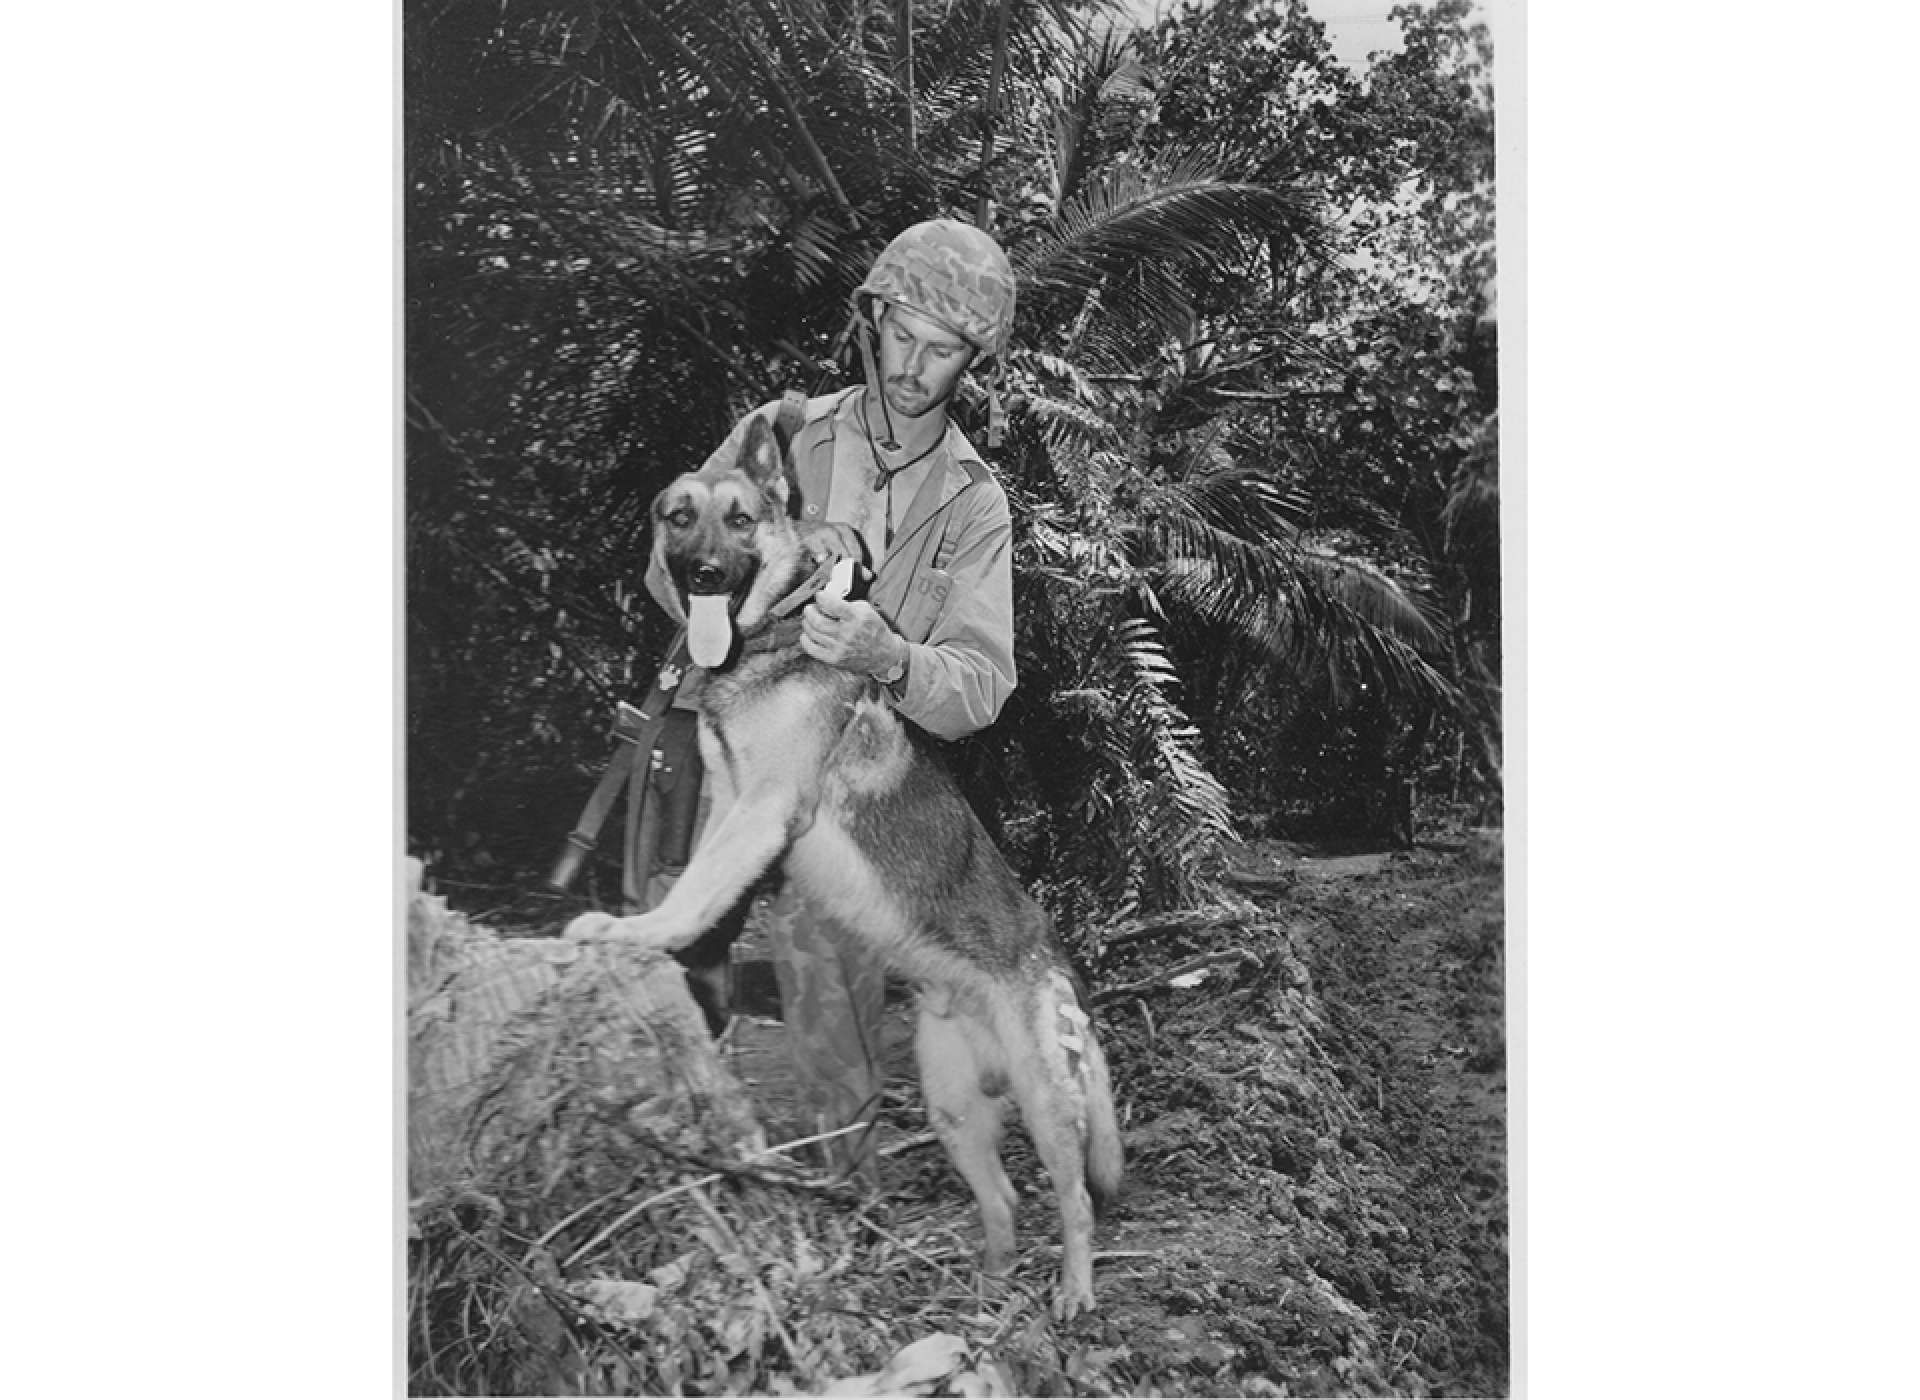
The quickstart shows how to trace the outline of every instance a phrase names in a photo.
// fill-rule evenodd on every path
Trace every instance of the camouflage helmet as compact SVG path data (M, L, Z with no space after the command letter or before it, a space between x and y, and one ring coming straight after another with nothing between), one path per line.
M989 235L966 223L950 219L937 219L915 224L896 236L882 251L852 299L857 309L869 295L934 319L975 346L984 358L1000 354L1005 348L1011 332L1015 301L1014 274L1006 255Z

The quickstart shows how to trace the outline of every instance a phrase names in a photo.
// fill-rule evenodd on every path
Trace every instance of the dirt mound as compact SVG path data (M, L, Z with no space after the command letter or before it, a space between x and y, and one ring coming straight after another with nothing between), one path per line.
M1144 947L1128 939L1111 948L1098 982L1143 988L1104 1001L1100 1011L1124 1104L1133 1183L1118 1221L1101 1236L1114 1266L1101 1270L1102 1313L1094 1349L1111 1393L1295 1395L1505 1393L1507 1366L1499 866L1464 851L1320 856L1281 842L1236 851L1229 880L1256 900L1162 925ZM1187 967L1209 952L1216 960L1196 982L1154 985L1151 969Z
M408 910L408 1164L410 1197L423 1206L525 1169L545 1178L607 1153L577 1150L592 1140L624 1152L640 1139L672 1143L685 1152L753 1151L764 1143L749 1099L716 1057L677 962L659 953L546 938L504 938L472 925L416 886Z

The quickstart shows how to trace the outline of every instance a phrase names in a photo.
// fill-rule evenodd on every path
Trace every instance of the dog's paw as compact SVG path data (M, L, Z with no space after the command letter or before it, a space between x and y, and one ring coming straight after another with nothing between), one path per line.
M655 914L646 914L620 918L601 912L594 912L577 916L563 931L563 939L583 943L615 943L630 947L670 951L676 944Z
M595 911L579 915L570 922L563 931L563 938L574 941L604 941L623 937L622 920L609 914Z
M1056 1321L1065 1322L1083 1314L1092 1312L1096 1305L1091 1288L1070 1285L1063 1281L1051 1304L1051 1313Z

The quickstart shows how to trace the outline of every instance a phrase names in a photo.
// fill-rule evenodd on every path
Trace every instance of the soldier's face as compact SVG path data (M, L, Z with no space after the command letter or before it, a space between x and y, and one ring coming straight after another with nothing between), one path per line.
M900 306L887 304L879 320L879 371L882 392L891 411L904 418L918 418L940 407L950 399L975 351L969 342L937 322Z

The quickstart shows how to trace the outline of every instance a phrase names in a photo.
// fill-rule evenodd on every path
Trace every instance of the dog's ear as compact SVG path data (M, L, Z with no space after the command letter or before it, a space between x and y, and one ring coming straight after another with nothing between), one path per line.
M764 495L777 501L783 508L789 498L788 470L784 451L772 427L761 417L756 415L749 420L746 436L741 446L738 465Z

